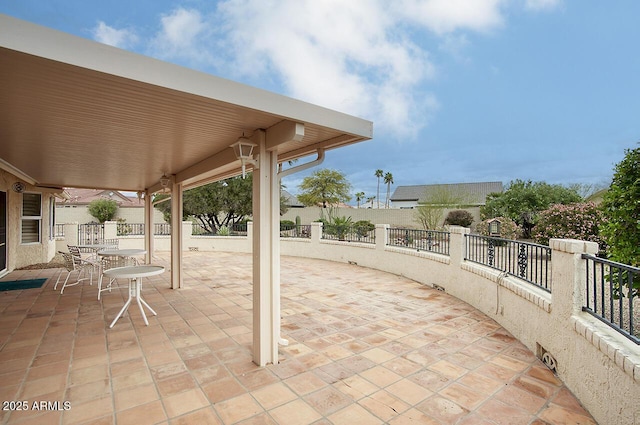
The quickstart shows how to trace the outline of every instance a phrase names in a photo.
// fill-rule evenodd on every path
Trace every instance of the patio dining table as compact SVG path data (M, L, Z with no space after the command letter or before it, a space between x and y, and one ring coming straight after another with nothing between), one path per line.
M128 298L124 305L110 325L111 329L117 321L129 307L133 299L135 298L140 310L145 323L148 327L149 324L143 308L143 304L154 315L158 315L146 302L141 295L142 278L162 274L165 270L163 266L147 265L130 266L113 268L103 272L104 275L110 278L125 278L129 279Z
M97 252L98 256L109 257L133 257L139 255L143 255L147 253L147 251L143 249L104 249Z
M100 251L114 248L114 245L110 244L100 243L94 244L83 244L75 245L83 252L91 251L93 253L88 257L97 259L97 253Z

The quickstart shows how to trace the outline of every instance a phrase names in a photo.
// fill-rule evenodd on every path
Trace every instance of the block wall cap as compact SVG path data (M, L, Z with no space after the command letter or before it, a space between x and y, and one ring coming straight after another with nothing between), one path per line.
M554 250L559 251L570 253L579 253L596 254L599 249L598 244L594 242L585 241L573 239L550 239L549 243L550 247Z

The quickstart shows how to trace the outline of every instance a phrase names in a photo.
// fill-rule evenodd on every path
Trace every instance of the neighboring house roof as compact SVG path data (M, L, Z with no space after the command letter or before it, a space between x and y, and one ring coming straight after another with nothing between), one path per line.
M491 193L499 193L503 192L503 186L502 182L479 182L475 183L438 184L428 185L398 186L390 198L392 202L409 201L420 203L432 201L432 197L444 190L449 192L456 197L464 197L464 204L473 205L485 205L486 197Z
M285 205L292 208L303 208L304 206L298 199L298 198L287 191L283 189L281 189L281 196L285 198Z
M97 199L111 199L117 202L119 206L143 207L144 203L136 197L129 197L119 191L111 190L85 189L68 188L64 191L68 195L68 199L62 204L86 205Z

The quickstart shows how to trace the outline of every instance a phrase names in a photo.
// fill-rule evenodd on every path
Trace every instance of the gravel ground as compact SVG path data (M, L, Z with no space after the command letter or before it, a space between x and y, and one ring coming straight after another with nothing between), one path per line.
M63 257L58 252L51 261L47 263L42 263L30 265L17 270L35 270L42 269L57 268L61 268L65 267Z

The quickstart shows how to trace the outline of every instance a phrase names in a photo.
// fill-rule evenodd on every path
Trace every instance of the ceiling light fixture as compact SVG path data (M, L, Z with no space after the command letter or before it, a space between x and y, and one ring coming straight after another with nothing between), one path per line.
M242 176L244 180L246 173L246 164L249 163L255 166L257 165L257 161L253 157L253 151L254 147L259 146L250 140L244 137L240 137L231 147L233 148L237 158L241 160L242 168Z
M162 188L163 194L168 187L170 182L169 176L168 178L164 172L162 176L160 179L160 184Z

